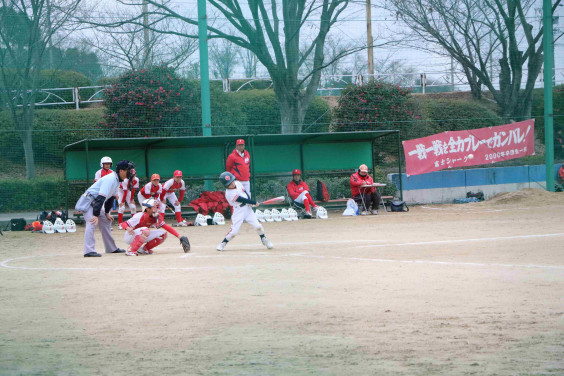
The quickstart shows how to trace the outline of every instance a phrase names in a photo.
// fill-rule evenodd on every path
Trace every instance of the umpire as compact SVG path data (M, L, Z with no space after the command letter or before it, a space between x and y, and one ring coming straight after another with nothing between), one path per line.
M124 179L132 177L131 170L135 167L133 163L127 160L122 160L117 163L115 173L111 173L96 181L80 198L75 206L75 210L83 213L86 224L84 243L84 257L101 257L101 254L97 253L95 249L95 228L98 226L103 239L106 253L123 253L126 251L118 248L111 233L111 225L113 218L110 213L115 197L119 185Z

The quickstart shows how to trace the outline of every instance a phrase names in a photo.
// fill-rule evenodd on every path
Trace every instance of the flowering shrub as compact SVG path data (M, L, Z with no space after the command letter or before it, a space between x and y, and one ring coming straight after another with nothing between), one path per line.
M164 128L178 126L182 110L188 98L184 93L185 89L182 81L175 73L173 69L165 66L158 66L145 70L130 71L122 76L109 88L105 92L106 113L102 122L102 127L113 130L115 135L122 136L140 136L132 132L132 128L152 128L156 130ZM158 135L165 135L160 131Z
M373 81L363 85L349 85L343 91L338 102L338 106L334 109L332 131L352 131L396 129L401 129L418 117L414 113L413 104L411 100L410 91L399 86L378 81Z

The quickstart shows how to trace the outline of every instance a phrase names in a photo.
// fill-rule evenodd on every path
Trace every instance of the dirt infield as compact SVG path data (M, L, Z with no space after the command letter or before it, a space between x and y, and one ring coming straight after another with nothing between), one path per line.
M214 250L227 231L227 226L181 228L193 245L193 253L183 254L177 239L170 237L154 255L134 258L111 254L89 259L82 258L83 227L76 234L5 233L0 242L0 375L435 375L564 375L564 195L527 190L497 197L486 203L413 207L410 212L351 218L330 211L330 219L264 224L275 249L267 251L247 224L222 254ZM113 231L119 245L123 246L123 232Z

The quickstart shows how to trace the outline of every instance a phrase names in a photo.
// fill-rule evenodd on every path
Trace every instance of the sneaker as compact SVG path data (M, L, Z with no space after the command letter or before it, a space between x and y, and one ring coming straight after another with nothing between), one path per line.
M373 210L372 209L371 214L376 215L378 215L378 210Z
M128 256L138 256L138 253L137 252L129 251L129 250L125 252L125 255Z
M84 254L84 257L101 257L102 255L96 252L91 252Z
M223 242L221 243L220 244L216 249L218 251L223 251L225 247L228 244L224 242Z
M268 250L273 248L273 243L266 238L267 237L262 237L261 240L262 244L266 246Z
M175 226L180 227L186 227L188 226L188 222L187 224L186 220L183 220L183 221L176 223Z
M312 217L312 213L310 212L306 212L304 215L304 219L311 219Z
M367 215L368 215L368 211L363 211L359 214L364 216Z

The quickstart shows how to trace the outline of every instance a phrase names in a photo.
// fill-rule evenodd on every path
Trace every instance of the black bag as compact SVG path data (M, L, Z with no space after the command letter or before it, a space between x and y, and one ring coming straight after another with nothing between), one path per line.
M10 224L11 231L23 231L25 230L26 222L24 218L14 218L16 219L11 219Z
M390 204L391 211L394 212L408 212L409 210L409 208L407 204L403 201L392 201Z
M474 192L470 191L466 193L466 198L475 198L479 201L483 201L484 199L484 194L482 191Z

